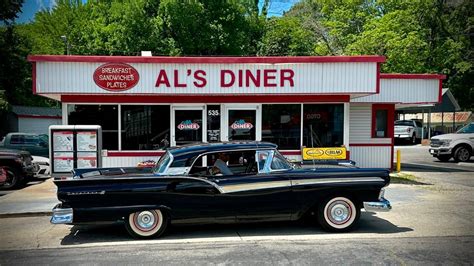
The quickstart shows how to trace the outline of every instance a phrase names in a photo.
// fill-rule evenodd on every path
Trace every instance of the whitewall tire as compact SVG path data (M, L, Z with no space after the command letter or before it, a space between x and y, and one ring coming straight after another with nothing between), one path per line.
M351 230L357 223L360 217L360 210L352 200L346 197L333 197L323 203L319 207L318 216L318 220L321 226L326 230L336 232L343 232Z
M167 215L157 208L156 210L145 210L133 213L131 213L125 221L126 228L130 235L136 238L141 238L145 239L150 238L154 238L158 237L164 233L168 224L168 219Z

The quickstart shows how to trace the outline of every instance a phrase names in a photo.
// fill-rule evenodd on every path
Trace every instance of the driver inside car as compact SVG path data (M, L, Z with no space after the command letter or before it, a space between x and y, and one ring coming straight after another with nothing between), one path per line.
M225 153L220 153L218 154L218 158L215 162L212 168L212 173L215 175L221 173L219 174L226 175L233 175L232 171L231 171L227 165L227 163L229 160L229 155Z

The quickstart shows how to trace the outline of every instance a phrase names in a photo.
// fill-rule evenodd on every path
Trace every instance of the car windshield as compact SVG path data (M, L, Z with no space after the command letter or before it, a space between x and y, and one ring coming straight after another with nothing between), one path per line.
M153 173L158 175L163 174L164 174L170 162L171 158L169 152L166 152L159 160L153 169Z
M474 123L470 123L472 124L469 124L463 127L456 132L456 133L461 134L470 133L474 133Z
M400 121L395 121L395 125L408 126L413 126L413 121L407 120L398 120Z

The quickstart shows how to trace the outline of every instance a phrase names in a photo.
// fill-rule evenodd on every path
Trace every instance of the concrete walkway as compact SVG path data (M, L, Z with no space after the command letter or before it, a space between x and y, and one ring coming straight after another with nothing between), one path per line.
M57 190L52 178L51 178L40 184L33 185L11 193L0 198L0 218L5 217L13 217L34 216L49 215L52 213L52 209L58 202L56 195Z

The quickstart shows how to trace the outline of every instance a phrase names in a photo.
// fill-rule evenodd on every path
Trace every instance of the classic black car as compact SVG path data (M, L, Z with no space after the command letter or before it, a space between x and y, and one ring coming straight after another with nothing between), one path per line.
M148 238L161 236L169 224L198 223L222 223L297 220L309 213L316 214L319 222L324 229L337 232L351 230L359 220L362 207L369 211L387 211L391 209L390 203L383 197L384 189L389 183L389 171L381 169L342 168L302 169L296 168L279 153L275 144L261 142L204 144L169 148L153 169L135 168L112 168L75 170L73 179L55 180L58 190L58 199L62 202L53 209L52 224L73 224L122 221L132 236L140 238Z

